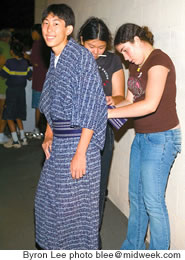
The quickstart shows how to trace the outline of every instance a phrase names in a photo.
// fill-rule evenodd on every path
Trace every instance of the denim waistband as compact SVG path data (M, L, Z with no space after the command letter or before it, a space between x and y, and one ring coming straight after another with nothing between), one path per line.
M179 135L181 135L181 128L179 127L180 128L175 128L160 132L156 132L142 133L137 132L136 134L139 135L145 135L156 134L160 134L168 136Z
M60 138L65 138L76 137L80 137L81 135L82 129L80 128L72 128L70 125L70 121L65 120L62 120L58 121L54 121L52 122L53 128L53 135Z
M181 145L182 141L181 134L181 128L175 128L166 131L160 132L149 133L145 133L141 134L142 133L136 133L136 138L138 138L138 140L141 138L149 139L154 138L154 137L158 139L158 144L160 139L166 142L173 142L178 152L181 152Z

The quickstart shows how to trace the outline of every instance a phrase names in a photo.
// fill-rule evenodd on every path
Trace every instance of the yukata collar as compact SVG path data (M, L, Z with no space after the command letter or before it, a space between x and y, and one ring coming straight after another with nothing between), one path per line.
M76 41L72 38L69 39L69 40L62 51L59 55L59 56L63 56L61 55L65 54L66 50L67 52L69 48L72 47L75 42ZM52 57L55 57L55 55L53 51L52 52Z

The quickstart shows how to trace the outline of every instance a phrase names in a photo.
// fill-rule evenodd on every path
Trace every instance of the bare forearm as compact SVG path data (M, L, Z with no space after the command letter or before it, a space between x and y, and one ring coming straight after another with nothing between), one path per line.
M124 100L124 97L120 95L118 96L112 96L112 98L114 102L115 106L116 105L120 103Z
M76 152L78 153L85 154L87 150L89 144L93 135L93 132L95 131L86 128L82 128L82 132L79 143L78 142L77 150Z
M116 107L116 108L129 105L132 104L129 100L125 99L115 105Z
M52 138L53 136L53 132L51 128L47 122L46 132L45 130L45 136L50 137Z
M109 109L108 112L108 117L111 118L127 118L138 117L146 115L151 113L154 112L146 102L142 101L139 102L127 105L125 101L125 106L118 107L114 109Z

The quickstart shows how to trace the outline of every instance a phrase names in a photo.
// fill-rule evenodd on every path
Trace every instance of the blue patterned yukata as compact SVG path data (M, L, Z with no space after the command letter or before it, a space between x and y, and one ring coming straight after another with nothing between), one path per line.
M93 129L94 133L88 148L86 155L86 174L80 179L72 179L70 168L70 163L75 153L80 137L68 137L62 138L54 135L53 139L51 157L45 161L37 189L35 202L36 241L42 249L57 250L93 250L98 249L99 207L100 162L100 151L103 147L104 143L107 120L107 107L101 81L96 63L93 57L86 48L79 45L71 38L63 50L55 68L54 63L55 57L53 53L51 55L50 65L45 82L41 97L40 106L41 112L45 114L48 123L53 130L55 123L61 120L67 120L74 129L84 128Z

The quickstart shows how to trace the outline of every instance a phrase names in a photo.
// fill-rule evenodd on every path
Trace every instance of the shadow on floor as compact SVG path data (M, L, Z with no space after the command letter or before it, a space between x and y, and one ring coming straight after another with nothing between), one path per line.
M34 235L34 198L37 185L39 178L44 156L41 146L42 140L30 139L29 141L29 145L18 149L10 148L12 149L7 149L0 145L0 225L0 250L36 250ZM127 219L114 205L110 200L107 200L105 208L104 217L101 234L102 236L102 245L105 250L112 249L119 249L126 235Z

